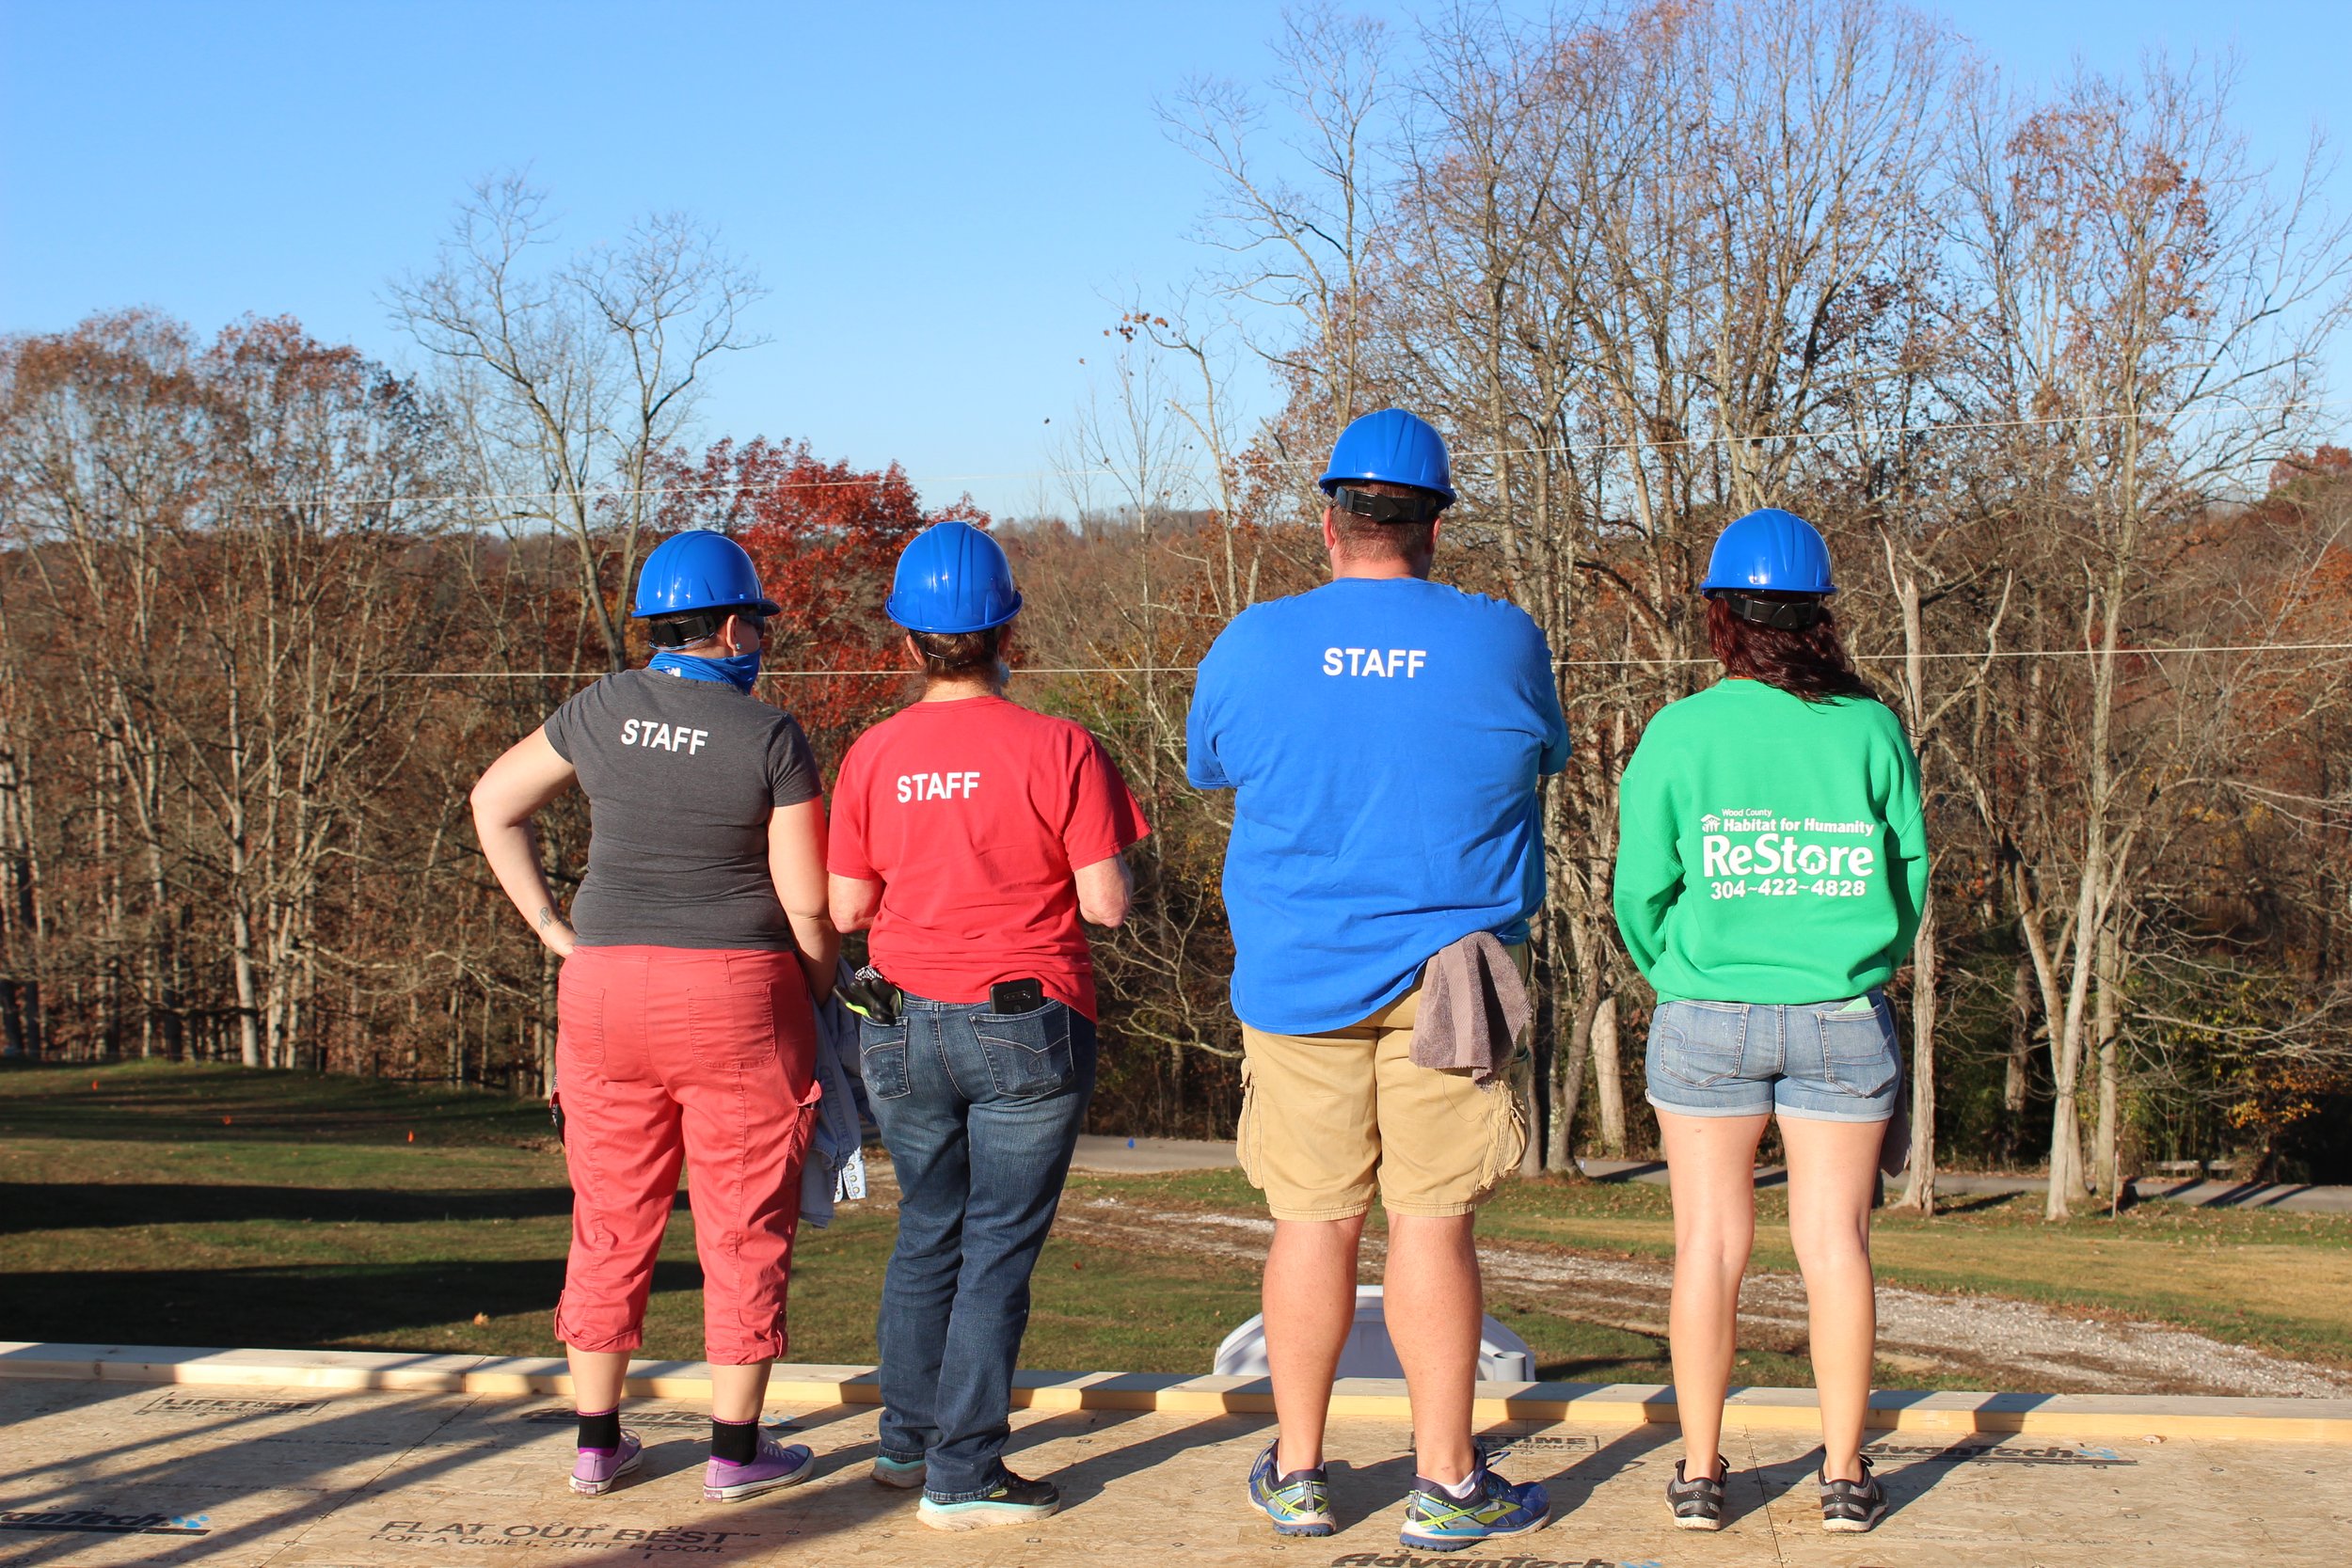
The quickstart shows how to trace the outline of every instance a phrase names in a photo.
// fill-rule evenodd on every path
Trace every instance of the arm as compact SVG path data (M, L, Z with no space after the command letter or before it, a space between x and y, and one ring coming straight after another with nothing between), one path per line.
M844 876L836 873L829 878L829 903L833 923L842 933L867 929L878 913L882 896L883 885L881 881Z
M821 797L773 809L769 829L770 872L799 949L800 959L813 1000L820 1003L831 994L840 945L839 934L829 917L825 867L826 825Z
M1930 892L1931 859L1924 820L1917 763L1906 740L1898 735L1895 743L1899 755L1899 768L1892 795L1886 805L1890 849L1889 884L1895 895L1899 923L1897 937L1888 956L1897 969L1911 958L1914 941L1924 917Z
M1107 858L1076 869L1073 874L1080 914L1087 923L1114 928L1122 924L1129 911L1133 890L1133 876L1121 854L1115 853Z
M1619 829L1613 886L1613 905L1620 934L1629 956L1646 979L1663 952L1666 918L1679 895L1686 877L1677 844L1677 830L1668 795L1653 768L1645 766L1644 751L1650 739L1646 733L1621 778L1619 796Z
M567 958L577 942L569 922L557 911L531 826L532 816L577 780L576 769L552 747L542 726L509 749L485 771L469 795L472 814L482 849L502 889L546 946Z
M1232 783L1216 752L1216 737L1220 726L1216 711L1221 690L1219 680L1222 663L1217 655L1223 641L1222 634L1200 662L1196 680L1195 694L1186 716L1186 770L1188 783L1199 789L1232 788Z

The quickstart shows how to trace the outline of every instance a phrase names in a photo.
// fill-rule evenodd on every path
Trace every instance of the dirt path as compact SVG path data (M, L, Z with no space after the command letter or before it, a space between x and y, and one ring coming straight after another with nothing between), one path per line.
M1964 1376L1973 1386L2003 1390L2326 1397L2352 1396L2352 1375L2157 1323L2106 1319L2001 1297L1945 1294L1883 1285L1878 1290L1881 1359L1909 1370ZM1604 1257L1568 1249L1483 1239L1480 1248L1488 1296L1663 1338L1672 1268L1663 1261ZM1255 1265L1263 1261L1272 1222L1263 1217L1180 1208L1160 1209L1136 1199L1073 1196L1061 1206L1057 1233L1129 1251L1178 1256L1212 1255ZM1741 1292L1742 1340L1752 1346L1802 1353L1805 1338L1802 1283L1795 1274L1751 1270ZM1377 1269L1383 1252L1376 1239L1367 1237L1368 1273Z

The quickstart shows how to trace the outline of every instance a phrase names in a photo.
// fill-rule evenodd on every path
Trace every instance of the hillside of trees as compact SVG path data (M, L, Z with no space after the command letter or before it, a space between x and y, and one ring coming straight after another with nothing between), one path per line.
M1067 497L1001 525L1026 594L1014 695L1103 734L1154 821L1130 926L1098 937L1107 1047L1096 1123L1123 1132L1228 1133L1239 1095L1218 875L1231 801L1183 783L1189 668L1239 608L1320 580L1315 465L1356 413L1411 406L1450 436L1461 496L1439 542L1438 576L1522 604L1549 636L1578 751L1544 800L1552 893L1537 928L1533 1170L1650 1147L1641 1048L1651 998L1618 945L1608 906L1617 776L1648 714L1712 677L1692 586L1721 524L1759 504L1799 510L1831 536L1840 626L1920 752L1936 847L1933 909L1896 996L1914 1047L1915 1156L1904 1200L1932 1207L1937 1163L2048 1167L2057 1214L2165 1162L2230 1159L2241 1174L2352 1180L2352 467L2319 376L2346 314L2352 233L2315 196L2329 164L2260 168L2231 124L2227 71L2166 62L2026 97L1931 22L1859 0L1667 6L1541 24L1471 14L1404 37L1323 12L1289 24L1265 94L1196 82L1160 106L1219 188L1202 223L1224 262L1186 290L1117 312L1055 473ZM688 220L649 220L620 242L551 265L544 196L510 179L477 188L432 263L389 291L421 368L407 375L264 316L205 341L178 322L133 310L0 341L0 1017L11 1054L218 1058L540 1091L552 1052L554 963L508 910L472 844L464 796L482 766L586 681L645 657L623 617L637 564L672 530L715 526L743 540L783 604L761 694L802 716L824 763L907 693L880 606L898 547L933 519L982 514L777 436L711 437L695 397L737 349L756 277ZM587 816L575 799L544 818L543 847L559 888L582 868ZM1234 415L1248 368L1271 366L1280 393L1263 420Z

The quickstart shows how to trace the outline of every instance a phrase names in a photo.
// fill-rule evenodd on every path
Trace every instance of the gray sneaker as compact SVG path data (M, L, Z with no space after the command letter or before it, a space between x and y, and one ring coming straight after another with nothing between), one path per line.
M1713 1475L1692 1480L1685 1478L1685 1461L1677 1461L1673 1477L1665 1488L1676 1528L1712 1531L1723 1528L1728 1473L1727 1462L1718 1453Z
M1835 1532L1868 1532L1888 1510L1885 1495L1873 1475L1870 1458L1866 1455L1860 1461L1863 1473L1861 1481L1828 1480L1824 1462L1818 1475L1824 1530Z

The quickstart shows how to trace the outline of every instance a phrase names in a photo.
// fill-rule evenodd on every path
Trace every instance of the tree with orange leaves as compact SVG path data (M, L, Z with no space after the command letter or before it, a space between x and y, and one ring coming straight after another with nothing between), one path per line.
M796 671L887 672L900 666L899 633L882 612L898 555L912 537L935 522L954 517L985 528L991 519L966 497L927 511L899 464L869 471L815 458L805 441L771 442L762 436L740 445L722 438L696 461L675 452L662 465L665 499L658 519L662 531L709 528L737 537L756 561L767 594L784 608L768 631L766 666L771 680L762 695L797 715L822 758L836 759L850 738L887 706L901 678L894 674L794 675Z

